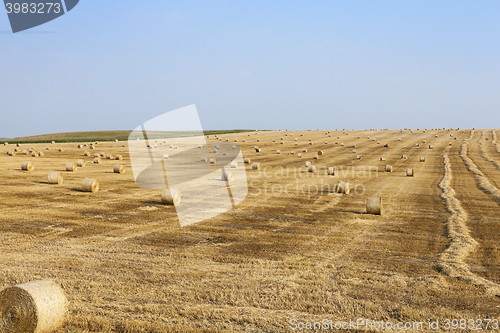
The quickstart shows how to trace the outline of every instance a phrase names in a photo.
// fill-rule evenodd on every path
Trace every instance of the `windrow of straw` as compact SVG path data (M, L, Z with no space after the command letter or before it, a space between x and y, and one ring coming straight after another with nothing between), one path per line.
M468 265L465 261L468 255L474 251L478 244L470 235L466 224L468 220L468 215L462 207L459 200L455 199L455 192L450 185L452 178L451 164L447 155L443 155L444 167L444 175L439 185L443 192L441 196L445 202L446 208L451 215L447 220L446 225L447 235L450 241L450 243L446 250L439 255L437 264L439 269L444 273L449 276L463 280L478 286L484 287L488 293L500 296L500 286L486 279L473 274L470 270Z

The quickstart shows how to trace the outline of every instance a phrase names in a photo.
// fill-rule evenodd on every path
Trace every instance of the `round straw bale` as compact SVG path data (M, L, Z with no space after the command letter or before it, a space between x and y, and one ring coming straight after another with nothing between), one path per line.
M80 149L81 148L83 148L83 145L80 144L76 147Z
M275 139L273 139L272 142L275 142Z
M113 169L113 172L116 173L122 174L126 172L125 165L121 164L116 164Z
M335 191L336 193L345 194L349 194L350 192L350 186L348 182L338 182L335 187Z
M82 188L83 192L90 192L95 193L99 191L100 185L98 180L86 178L86 179L83 180L82 184Z
M334 143L337 145L340 143L337 141Z
M38 153L34 151L33 151L31 155L33 157L38 157Z
M284 141L280 141L280 144L284 144Z
M375 142L378 144L380 144L380 141Z
M63 177L62 172L56 171L52 172L50 172L48 176L48 184L58 184L58 185L63 183Z
M207 157L202 157L201 160L203 162L208 162L208 161Z
M23 152L21 152L25 155L28 155L29 151L28 153L28 150L23 150Z
M106 159L114 159L114 156L111 154L107 154L106 157Z
M164 159L168 159L169 157L169 155L168 154L164 154L163 157ZM116 161L117 160L122 160L121 155L117 155ZM120 156L120 158L117 157Z
M101 152L99 153L101 157L104 157L106 155L105 152Z
M216 159L214 158L210 158L210 162L211 164L215 164L216 163Z
M323 151L319 150L321 151L318 151L318 155L323 155Z
M245 142L245 139L243 139L242 142Z
M280 150L276 150L278 151L275 153L280 154L281 153Z
M305 164L306 166L310 166L311 164L311 162L310 161L306 161Z
M313 145L313 142L311 141L310 140L309 145Z
M75 163L70 162L66 164L66 171L75 172L77 169L77 164Z
M318 154L314 154L313 157L313 159L319 159L319 158Z
M63 326L67 312L68 303L63 291L57 284L51 281L34 281L4 289L0 293L0 332L19 333L49 333L58 330Z
M237 168L237 162L236 161L232 161L231 164L231 168Z
M350 147L355 148L356 148L356 144L354 144Z
M385 158L384 157L380 157L380 161L385 161Z
M87 151L85 151L84 154L84 156L88 156L91 154Z
M402 139L400 138L398 138L398 141L402 141Z
M234 142L238 142L238 139L234 139Z
M362 160L362 156L361 155L357 155L357 159L360 160Z
M420 162L425 162L425 157L420 157Z
M416 146L419 147L419 143L417 143Z
M303 149L302 153L303 152L306 153L307 151L307 149Z
M255 140L258 142L260 142L260 139Z
M245 158L244 161L245 164L251 164L251 159L249 158Z
M344 146L344 143L339 144L342 146Z
M51 144L55 144L55 141L52 141Z
M353 148L352 153L356 153L356 149L354 149Z
M123 160L123 156L121 155L116 155L115 158L115 160ZM168 154L167 157L168 159Z
M221 176L221 180L226 181L230 181L234 179L234 174L231 172L226 172L223 168Z
M85 167L86 162L84 162L86 161L82 159L78 159L76 162L77 167Z
M424 143L426 143L426 140L421 141Z
M327 175L335 176L336 168L334 167L328 167L327 173L329 174Z
M62 148L57 149L61 152L65 150Z
M295 137L295 141L298 141L297 137L296 139Z
M100 158L100 154L99 153L95 153L94 156L96 158Z
M49 147L44 148L47 150L48 150L52 149Z
M101 161L100 157L95 157L93 161L94 164L101 164L102 160Z
M429 145L429 149L433 149L433 146L431 145Z
M33 171L35 167L33 163L34 162L28 161L27 162L23 162L21 168L22 170L27 171Z
M260 163L253 163L252 166L252 170L260 170Z
M406 172L406 176L411 177L415 176L414 175L414 169L407 169Z
M9 143L8 142L4 142L4 146L7 146Z
M391 165L386 165L386 172L392 172L393 168Z
M258 153L261 152L261 149L258 148L254 150Z
M297 156L298 158L302 158L302 154L300 153L298 153Z
M296 154L294 153L296 152L292 150L290 153L292 155Z
M116 139L115 138L114 142L118 142L120 140Z
M92 145L91 145L88 147L92 150L96 148Z
M7 155L11 156L15 156L15 152L11 150L9 150L8 152L7 150Z
M367 214L380 215L382 215L382 209L383 211L382 204L382 199L380 198L367 198L366 207Z
M307 171L311 173L316 173L317 171L317 167L314 165L309 165Z
M403 154L401 158L402 159L406 160L407 159L407 155L405 154Z
M384 144L384 147L387 148L389 147L389 144Z
M212 152L213 154L217 153L217 149L213 149Z

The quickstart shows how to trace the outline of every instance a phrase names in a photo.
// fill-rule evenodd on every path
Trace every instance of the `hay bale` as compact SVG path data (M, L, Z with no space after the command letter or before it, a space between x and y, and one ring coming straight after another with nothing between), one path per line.
M384 144L384 148L388 148L389 146L389 144Z
M385 168L386 172L392 172L393 171L393 167L390 165L386 165L386 170Z
M38 153L34 151L35 152L32 152L31 156L34 157L38 157Z
M362 160L362 156L361 155L357 155L357 160Z
M407 169L406 172L406 176L410 177L414 177L414 169Z
M10 144L8 142L4 142L4 146L8 146Z
M63 177L62 172L56 171L52 172L50 172L48 176L48 184L56 184L58 185L63 183Z
M76 162L77 167L85 167L86 163L85 160L81 159L78 159Z
M242 141L244 144L245 140L245 139L243 139Z
M34 166L33 162L29 161L25 162L23 162L21 168L24 171L29 171L29 172L34 170L35 166Z
M339 144L342 146L344 146L344 143Z
M244 161L245 164L251 164L251 159L249 158L245 158Z
M416 143L416 147L419 147L419 143Z
M115 160L123 160L123 156L121 155L116 155ZM167 157L168 159L168 156Z
M207 157L202 157L201 160L203 162L208 162L208 161Z
M99 153L95 153L94 156L94 158L100 158L100 157Z
M92 150L96 148L92 145L91 145L88 147Z
M15 152L11 150L9 150L8 152L7 150L7 155L11 156L15 156Z
M61 287L52 281L34 281L4 289L0 293L0 332L11 333L49 333L60 329L65 322L68 309L68 302Z
M80 144L76 147L79 149L83 148L83 145Z
M51 144L55 144L55 141L52 141Z
M302 154L300 153L298 153L297 156L298 158L302 158Z
M215 164L216 163L216 159L214 158L210 158L210 162L211 164Z
M59 148L58 150L59 152L63 152L65 150L63 148Z
M217 153L217 149L213 149L212 152L213 154Z
M320 156L323 155L323 151L318 151L318 155Z
M429 149L433 149L433 146L431 145L429 145Z
M380 161L385 161L385 158L384 157L380 157Z
M82 184L82 188L83 192L90 192L95 193L99 191L100 185L98 180L86 178L86 179L83 180Z
M313 145L313 142L311 141L310 140L309 145Z
M169 157L169 155L168 154L164 154L163 157L164 159L168 159ZM117 157L117 160L121 160L123 158L118 159ZM120 156L121 158L121 155L119 155L116 157Z
M28 150L23 150L22 153L24 155L28 155Z
M350 192L350 186L348 182L338 182L335 187L335 191L336 193L345 194L349 194Z
M307 149L303 149L302 153L303 152L306 153L307 151Z
M356 149L354 149L353 148L352 153L356 153Z
M232 181L234 178L234 174L231 172L229 172L229 173L224 170L226 169L222 169L221 180L224 181Z
M420 162L425 162L425 157L420 157Z
M294 153L296 152L292 150L290 153L292 155L296 154Z
M161 196L161 200L162 204L167 205L173 205L175 206L180 204L181 200L181 195L180 191L169 190L167 189L162 192Z
M325 144L328 144L328 141L325 140Z
M315 165L312 165L308 166L308 167L307 171L311 173L316 173L317 171L317 167Z
M75 163L70 162L68 164L67 162L65 169L67 170L65 171L75 172L77 169L77 164Z
M106 159L114 159L114 156L111 154L107 154L106 157Z
M232 161L231 164L231 168L237 168L237 162L236 161Z
M257 148L256 147L255 152L259 153L260 151L261 153L261 149Z
M313 159L317 159L315 160L319 159L319 158L318 154L314 154L313 157Z
M382 215L382 209L383 211L382 204L382 199L380 198L367 198L366 206L366 210L367 214L378 215Z
M122 174L126 172L126 170L125 165L121 164L116 164L113 169L114 174L115 173Z
M281 154L280 150L277 150L276 154L277 152L277 154Z
M252 170L260 170L260 163L253 163L252 166Z
M310 161L306 161L305 164L307 167L311 165L311 162Z
M401 157L401 159L406 160L407 159L407 155L405 154L404 153Z
M282 141L279 143L283 145L284 143L284 141Z
M90 156L90 153L87 151L85 151L84 154L84 156Z
M101 152L100 151L99 156L104 157L105 157L106 153L105 155L105 152Z
M99 157L95 157L93 161L94 164L101 164L102 162L102 161Z
M329 174L327 175L335 176L336 170L336 168L334 167L328 167L327 173Z
M51 147L47 147L44 149L49 150L51 149Z

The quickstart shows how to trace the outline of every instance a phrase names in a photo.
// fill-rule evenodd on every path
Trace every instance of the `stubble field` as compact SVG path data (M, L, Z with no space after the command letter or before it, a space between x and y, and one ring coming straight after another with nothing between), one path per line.
M36 158L25 155L8 156L6 152L14 148L14 142L0 148L0 289L33 280L52 279L62 286L71 304L67 324L60 332L293 332L291 321L301 322L365 320L399 322L423 322L425 328L428 320L500 318L500 254L498 240L500 233L500 148L496 141L496 130L420 130L358 131L274 131L224 134L217 136L223 141L237 139L244 156L260 163L263 170L256 171L246 164L249 193L247 198L233 209L207 221L181 228L174 207L160 204L160 191L142 189L135 184L126 142L101 142L91 151L123 155L124 161L104 160L102 164L92 164L93 157L82 156L87 147L77 148L77 143L23 144L21 150L34 146L46 155ZM365 214L367 197L383 198L384 210L382 216ZM304 167L306 160L320 167L337 167L336 176L308 173ZM102 183L100 191L94 194L81 192L83 178L96 178ZM347 180L354 190L348 195L334 194L334 184ZM48 185L47 176L50 171L63 171L63 185ZM66 163L85 158L87 165L74 172L64 172ZM36 169L30 172L20 170L23 161L33 161ZM126 174L113 174L113 166L118 163L126 164ZM415 169L415 177L406 177L407 168ZM324 152L317 161L311 157L320 150ZM393 172L385 172L386 165L392 165ZM220 141L210 134L209 143ZM296 173L286 173L287 168L295 168ZM255 153L254 145L263 150Z

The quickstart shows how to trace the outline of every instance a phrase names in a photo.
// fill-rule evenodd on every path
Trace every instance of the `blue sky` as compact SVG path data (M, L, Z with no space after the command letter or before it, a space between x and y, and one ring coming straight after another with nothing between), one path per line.
M195 103L204 129L260 128L266 129L443 127L482 128L500 127L500 1L494 1L198 1L96 1L82 0L72 11L56 20L23 33L11 34L7 14L0 14L0 138L68 131L131 129L160 114Z

